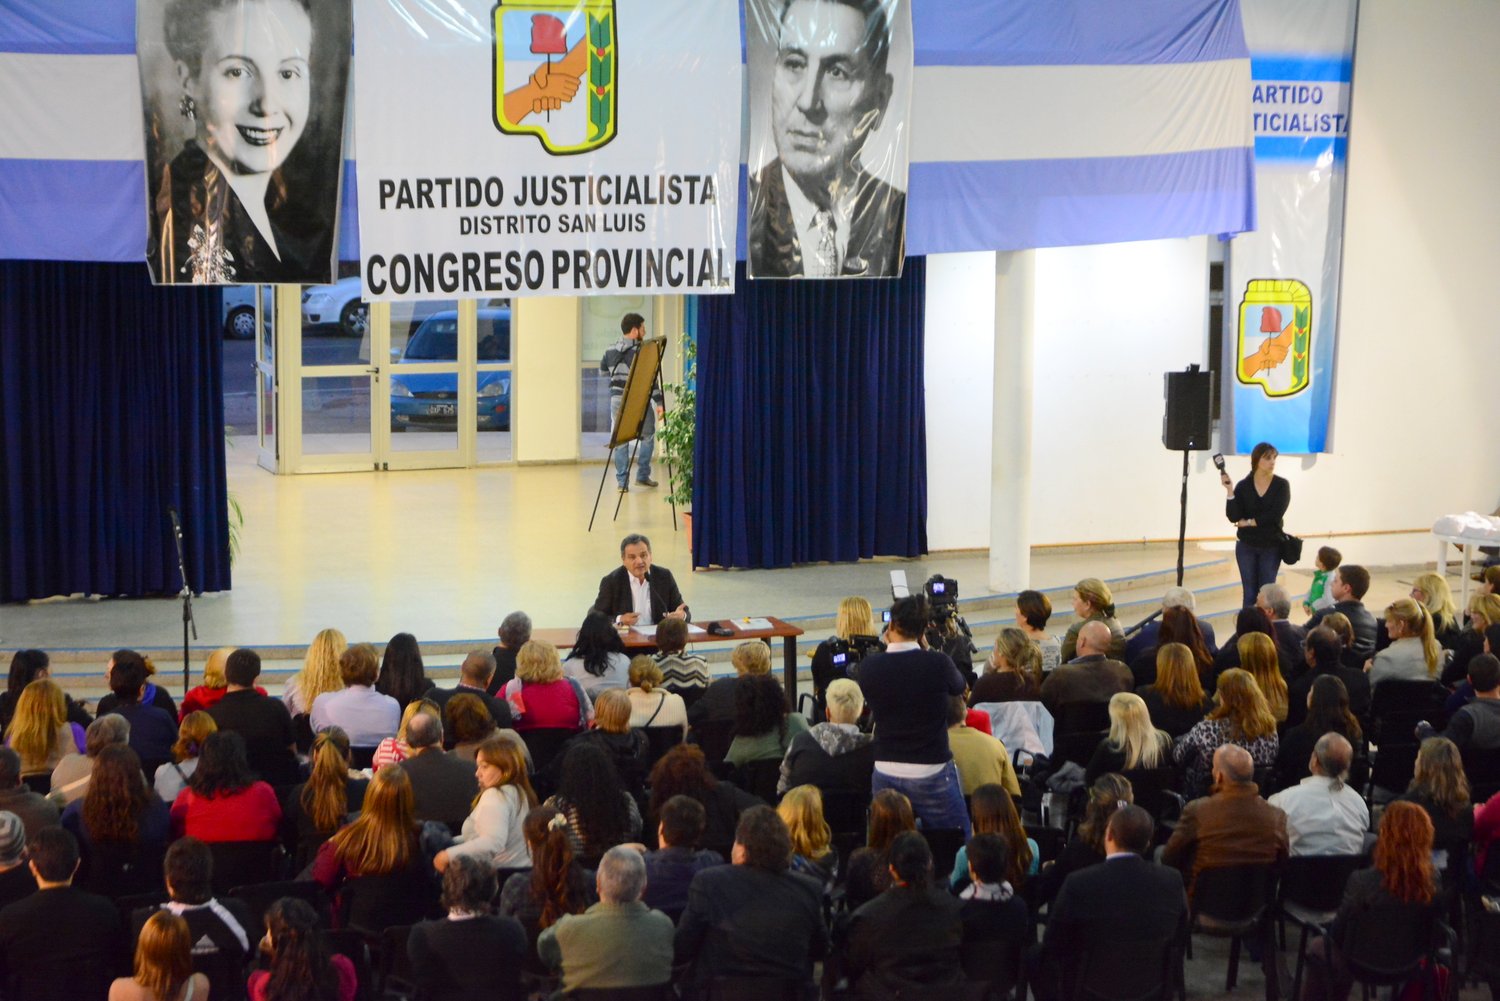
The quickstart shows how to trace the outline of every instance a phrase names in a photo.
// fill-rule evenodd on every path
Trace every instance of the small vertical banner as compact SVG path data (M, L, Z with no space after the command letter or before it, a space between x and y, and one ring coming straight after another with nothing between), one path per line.
M1235 320L1225 337L1224 450L1245 454L1263 440L1292 455L1328 451L1334 368L1356 0L1330 0L1312 5L1294 0L1243 0L1242 8L1251 63L1259 228L1233 238L1227 255L1226 314Z

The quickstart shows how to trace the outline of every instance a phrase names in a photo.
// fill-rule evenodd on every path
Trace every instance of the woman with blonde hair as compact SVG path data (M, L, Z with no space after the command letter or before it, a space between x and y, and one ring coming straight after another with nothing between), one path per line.
M351 748L348 736L342 728L334 726L320 732L314 740L310 757L310 771L307 781L291 788L283 798L283 841L299 872L312 861L321 845L345 824L351 816L360 812L369 780L352 770Z
M1415 577L1410 597L1426 608L1432 617L1435 636L1445 649L1451 649L1455 646L1462 631L1462 624L1459 619L1457 606L1445 577L1433 572L1425 572Z
M763 641L753 640L738 644L731 653L731 663L736 673L732 676L718 678L710 683L702 696L692 706L690 721L694 726L714 722L729 724L736 719L736 694L742 679L752 676L769 675L771 671L771 660L769 648Z
M1385 623L1392 645L1375 653L1366 668L1372 692L1384 681L1437 681L1443 662L1444 654L1435 637L1432 618L1426 607L1410 598L1402 598L1391 603L1385 610Z
M824 888L831 885L837 873L838 855L832 847L832 832L824 817L822 794L817 786L801 785L787 791L776 809L787 828L791 839L793 855L790 870L814 877Z
M225 646L217 649L210 653L203 667L203 684L188 691L179 708L179 722L193 712L205 711L217 704L227 692L227 680L225 674L225 669L229 656L237 648ZM256 689L262 696L266 694L265 690L256 685Z
M1101 579L1089 577L1081 580L1074 586L1072 602L1076 620L1069 628L1062 641L1061 662L1065 665L1077 656L1077 635L1083 625L1091 621L1102 621L1109 627L1111 635L1110 657L1119 658L1123 653L1125 642L1123 630L1115 615L1115 604L1110 589Z
M1241 667L1250 673L1259 687L1273 716L1279 725L1287 719L1289 704L1288 688L1279 666L1279 654L1274 640L1264 634L1251 632L1238 637L1237 646Z
M1471 594L1467 610L1467 624L1460 634L1452 655L1441 674L1440 680L1446 686L1468 688L1466 679L1468 666L1473 657L1485 652L1485 634L1488 627L1500 624L1500 594L1486 593Z
M829 684L836 679L847 677L848 659L842 663L836 662L835 647L844 645L855 636L878 637L880 631L875 624L872 607L867 599L859 596L848 596L841 601L837 613L833 637L820 642L813 652L811 669L813 680L815 698L821 699Z
M1019 627L1004 627L998 634L984 672L975 683L970 698L970 706L992 702L1033 701L1037 700L1043 677L1043 654L1037 643Z
M530 852L522 829L527 815L539 803L528 778L525 758L510 742L499 738L492 738L479 747L476 757L476 779L480 791L455 843L434 857L434 866L440 873L446 869L451 859L467 856L481 859L496 869L524 868L531 864Z
M286 683L283 700L292 716L309 714L314 701L320 694L341 692L345 686L340 670L340 658L349 646L343 632L333 628L327 628L320 631L308 646L303 669Z
M408 725L413 717L420 714L442 719L442 712L436 703L423 697L409 701L402 713L396 734L380 741L373 754L371 768L377 770L387 764L398 764L408 758L411 752L407 740Z
M66 753L83 753L85 742L84 728L68 721L66 700L61 688L50 679L41 678L27 684L17 702L15 714L5 732L5 743L21 757L21 776L51 774Z
M1212 707L1212 699L1204 693L1199 672L1199 663L1189 645L1178 642L1167 642L1158 647L1155 657L1155 681L1151 684L1135 690L1141 696L1155 725L1175 739L1188 731L1202 719Z
M544 729L564 729L583 730L593 718L592 704L582 685L575 680L566 677L557 648L551 643L533 639L522 645L517 654L516 676L503 687L503 697L510 704L515 730Z
M663 674L653 657L639 654L631 660L628 677L630 686L626 692L631 708L629 725L634 728L680 727L685 738L688 730L687 707L681 695L662 689Z
M1111 697L1108 707L1110 722L1109 734L1099 745L1088 764L1084 780L1090 784L1106 773L1142 769L1151 769L1170 764L1169 754L1172 742L1170 735L1154 727L1147 705L1141 697L1132 693L1117 693Z
M1231 668L1220 676L1213 708L1204 719L1176 741L1172 756L1185 769L1184 794L1190 799L1207 795L1210 789L1214 751L1226 744L1236 744L1249 752L1256 768L1269 767L1275 763L1279 746L1276 721L1260 688L1250 673L1240 668Z
M153 785L159 797L168 804L172 803L187 786L199 763L199 757L210 734L217 732L217 722L205 711L195 711L187 714L180 723L178 739L172 748L174 761L158 766L154 776Z
M192 969L192 940L187 920L167 910L157 910L148 917L140 932L136 945L132 977L115 979L110 988L108 1001L205 1001L209 996L210 983L206 975Z

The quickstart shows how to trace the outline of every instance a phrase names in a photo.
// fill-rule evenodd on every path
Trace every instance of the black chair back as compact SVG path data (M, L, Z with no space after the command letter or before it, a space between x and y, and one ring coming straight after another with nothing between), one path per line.
M1137 941L1100 938L1083 945L1072 964L1071 975L1065 975L1063 996L1071 1001L1169 1001L1180 978L1180 948L1175 941Z
M1396 729L1409 735L1414 730L1416 722L1424 720L1440 730L1445 727L1447 719L1446 703L1449 693L1441 684L1436 681L1385 680L1381 682L1372 693L1370 714L1376 729ZM1381 741L1372 735L1372 740L1380 747Z
M1182 776L1176 767L1169 764L1149 769L1141 768L1125 770L1119 773L1131 783L1134 804L1146 810L1159 822L1174 812L1177 802L1176 797L1165 795L1169 793L1180 793Z
M23 776L22 781L27 788L32 791L44 796L48 795L51 790L51 773L42 773L40 774Z
M921 831L930 848L933 858L933 870L936 879L941 880L944 875L952 872L959 849L965 845L963 829L951 828L939 829L925 829Z
M652 726L641 728L648 741L647 771L671 749L684 741L682 726Z
M865 835L868 821L868 809L872 797L868 790L833 789L822 789L824 818L833 834L850 834Z
M376 748L371 746L368 747L351 747L350 751L352 768L362 770L372 768L374 755Z
M703 996L705 1001L803 1001L809 985L800 980L769 977L714 977Z
M228 896L244 903L262 935L265 930L265 915L272 903L286 897L298 898L311 905L319 915L323 926L328 928L330 921L330 906L327 894L319 883L311 880L292 880L254 883L236 886L229 890Z
M342 930L324 931L327 943L331 952L348 958L354 966L357 982L356 1001L370 1001L374 997L373 984L373 971L369 947L364 936L356 931Z
M736 767L731 775L731 781L740 788L758 797L770 805L775 806L779 799L777 788L780 775L780 758L750 761Z
M1066 839L1066 833L1063 829L1042 825L1023 825L1026 835L1037 843L1039 857L1038 864L1054 861L1060 854Z
M410 924L385 928L379 940L378 963L376 982L377 997L386 997L393 992L406 996L416 993L419 988L411 964L407 946L411 931Z
M701 748L708 764L712 766L723 761L734 736L734 724L732 720L706 720L692 726L689 739Z
M84 849L75 883L80 888L112 899L153 893L162 887L162 854L159 848L154 849L135 843L113 842L90 842Z
M399 925L410 925L437 915L438 903L437 882L414 864L406 870L385 875L360 877L349 881L340 888L336 910L341 927L360 930L373 938L378 936L384 928Z
M1276 870L1270 863L1206 868L1197 873L1192 894L1192 912L1195 929L1217 934L1248 935L1264 919L1275 896Z
M1438 910L1436 906L1419 913L1410 908L1371 908L1355 909L1344 917L1340 947L1352 977L1362 983L1379 986L1403 984L1416 974L1436 944Z
M675 1001L676 996L673 992L670 982L664 984L640 987L605 988L579 988L561 995L565 1001Z
M1022 980L1024 969L1025 942L990 938L970 938L966 930L965 939L960 950L960 957L966 980L972 985L985 985L980 997L1007 998L1012 990ZM1005 905L989 903L982 906L996 907Z
M305 713L292 717L294 743L299 753L308 754L315 739L311 726L309 715Z
M285 875L286 854L282 845L275 841L244 841L240 842L210 842L209 847L213 860L213 890L216 895L228 894L233 887L280 879Z
M1110 724L1107 703L1085 702L1076 702L1062 705L1054 719L1053 748L1052 760L1055 765L1068 760L1085 767L1099 744L1108 734Z
M532 728L518 731L523 741L532 754L534 774L549 774L554 762L558 757L567 741L577 734L578 730L571 728Z
M1283 863L1279 885L1279 902L1284 910L1287 905L1294 905L1307 912L1326 914L1337 910L1342 900L1345 885L1352 873L1368 865L1368 857L1364 855L1329 855L1325 856L1292 856Z
M1477 804L1483 803L1500 791L1500 748L1492 749L1481 749L1470 747L1461 750L1464 771L1471 788L1471 801Z

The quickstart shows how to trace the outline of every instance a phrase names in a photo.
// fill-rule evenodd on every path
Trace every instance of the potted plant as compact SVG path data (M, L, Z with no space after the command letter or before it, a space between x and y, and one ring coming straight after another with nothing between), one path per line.
M659 451L671 474L671 489L663 499L682 510L691 547L691 507L693 494L694 456L696 425L696 341L689 336L682 339L683 363L682 383L664 386L674 403L661 420L656 434Z

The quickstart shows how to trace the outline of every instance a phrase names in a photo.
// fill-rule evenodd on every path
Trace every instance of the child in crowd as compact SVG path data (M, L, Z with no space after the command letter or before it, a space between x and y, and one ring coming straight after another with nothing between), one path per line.
M1309 615L1327 608L1333 608L1334 602L1327 590L1327 582L1334 570L1338 568L1342 561L1341 553L1332 547L1324 546L1318 549L1315 564L1315 570L1307 598L1303 604L1303 611Z

